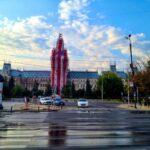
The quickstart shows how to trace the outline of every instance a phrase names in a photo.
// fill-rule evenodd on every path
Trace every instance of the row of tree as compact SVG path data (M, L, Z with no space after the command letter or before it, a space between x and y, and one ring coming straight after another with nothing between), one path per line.
M82 89L76 90L75 91L75 87L74 82L68 81L66 85L62 90L62 96L68 98L78 98L80 97L93 98L94 95L93 94L91 85L89 79L87 79L86 83L86 87Z
M73 82L68 81L67 85L62 89L62 94L64 97L71 98L85 97L86 98L101 98L103 91L103 97L106 98L121 98L121 94L123 91L123 84L121 78L119 78L116 74L109 72L108 72L104 74L98 79L96 87L93 90L89 80L88 78L86 82L85 88L77 90L76 92L75 87L75 86Z
M45 92L40 90L39 91L39 87L38 89L39 85L35 80L33 87L33 89L31 91L26 88L25 88L18 84L15 84L14 78L12 76L8 81L5 77L4 81L3 90L3 94L4 98L19 97L29 96L28 97L43 95L44 96L48 96L52 95L52 90L50 85L48 82L47 84Z
M62 96L66 98L77 98L81 97L90 98L101 98L103 92L103 97L108 99L109 98L120 98L123 94L127 95L127 87L123 85L122 79L118 77L115 73L109 72L107 72L100 76L97 82L96 88L92 89L89 78L86 82L85 88L77 90L75 88L74 82L68 81L66 86L62 89ZM3 95L6 97L10 97L35 96L41 95L46 96L48 96L52 95L52 89L50 83L47 83L46 89L45 92L44 92L38 89L39 85L35 80L33 87L34 88L30 91L26 88L24 88L20 85L15 84L13 77L11 77L8 82L5 78L4 84ZM150 60L148 60L146 64L144 66L142 70L135 74L134 78L134 82L138 88L140 97L141 96L145 96L149 97L150 95ZM130 90L132 94L133 93L131 88Z
M101 98L102 88L103 85L103 90L104 98L120 98L121 94L121 93L123 90L123 86L122 81L117 75L110 72L108 72L100 77L97 82L96 88L92 89L92 87L88 78L86 82L85 88L77 90L76 91L74 83L68 80L67 84L66 85L62 90L62 96L66 98L78 98L82 97L89 98ZM39 85L35 80L33 87L31 91L30 91L26 88L25 88L18 84L15 84L13 77L11 77L8 82L5 78L4 85L3 94L5 98L13 97L17 97L30 96L28 97L37 96L51 96L52 94L52 89L50 83L47 83L46 89L45 92L40 90L39 89Z

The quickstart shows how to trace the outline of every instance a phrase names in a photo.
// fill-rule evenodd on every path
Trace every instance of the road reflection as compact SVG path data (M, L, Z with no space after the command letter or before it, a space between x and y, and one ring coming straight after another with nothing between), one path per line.
M67 128L64 126L57 124L50 124L49 127L49 132L48 130L49 134L48 145L51 146L49 145L57 146L61 146L65 145L66 141L67 132Z

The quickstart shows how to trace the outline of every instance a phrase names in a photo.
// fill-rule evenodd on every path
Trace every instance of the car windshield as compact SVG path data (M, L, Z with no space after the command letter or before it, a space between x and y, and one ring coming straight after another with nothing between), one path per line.
M78 100L81 102L86 102L88 100L82 99Z
M50 100L50 98L45 98L45 100Z
M54 99L57 101L61 101L61 99L59 98Z

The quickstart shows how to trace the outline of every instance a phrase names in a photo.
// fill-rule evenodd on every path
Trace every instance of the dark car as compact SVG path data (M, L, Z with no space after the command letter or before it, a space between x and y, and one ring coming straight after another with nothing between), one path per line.
M65 102L60 98L56 98L54 101L54 105L59 106L64 106L65 104Z

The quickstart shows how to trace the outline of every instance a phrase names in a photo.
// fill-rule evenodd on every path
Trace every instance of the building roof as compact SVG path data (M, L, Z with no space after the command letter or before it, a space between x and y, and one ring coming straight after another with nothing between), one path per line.
M71 78L76 79L97 79L99 77L98 72L93 72L89 71L91 72L87 71L70 71L68 74L68 78L73 79Z
M33 70L29 71L25 71L15 70L11 70L11 76L16 77L32 78L36 77L34 78L36 78L40 77L38 78L48 78L50 75L50 71L31 71Z
M48 71L25 71L15 70L11 70L11 76L16 77L32 78L46 78L50 77L50 73L52 72ZM86 79L84 78L95 79L93 78L97 79L99 76L97 72L80 71L70 71L68 74L68 78L73 79L71 78L76 79Z

